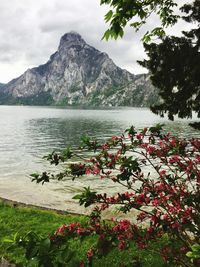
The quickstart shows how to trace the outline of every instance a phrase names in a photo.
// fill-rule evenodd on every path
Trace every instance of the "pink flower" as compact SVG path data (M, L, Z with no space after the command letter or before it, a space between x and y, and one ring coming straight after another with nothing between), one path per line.
M142 205L145 201L145 195L143 193L139 195L136 197L136 203L140 205Z
M169 163L176 163L180 162L180 158L181 160L180 156L176 155L174 155L169 159Z
M79 227L79 229L78 227L76 232L78 236L82 235L84 231L83 229Z
M140 133L136 135L136 137L139 141L140 140L143 138L143 134Z
M57 234L62 234L63 236L65 229L68 227L65 225L60 226L57 230L56 233Z
M126 248L126 244L124 240L121 240L118 246L119 250L124 250Z
M148 147L148 143L143 143L139 146L142 148L146 149Z
M74 231L76 227L80 226L80 224L78 223L70 223L72 224L68 225L68 229L71 231Z
M153 207L154 206L158 206L160 204L160 200L156 199L153 199L152 202Z
M166 144L162 141L159 141L158 144L160 147L161 148L163 149L166 148Z
M91 173L90 169L86 169L85 173L87 174L85 175L89 175Z
M153 146L148 146L146 150L147 150L147 151L150 155L153 154L156 150L157 149Z
M100 169L96 167L96 168L93 169L93 174L96 175L100 173Z
M170 216L168 214L164 214L163 216L163 220L167 221L168 223L170 220Z
M172 139L170 142L170 143L174 148L176 146L177 142L175 139Z
M178 222L175 222L171 224L171 227L174 229L178 229L180 226Z
M125 192L124 195L126 198L132 198L130 197L134 196L134 194L129 192Z
M196 155L195 156L196 162L199 163L200 163L200 155L198 154Z
M94 253L92 249L89 249L87 252L87 257L91 259L94 255Z
M123 138L116 136L112 136L112 140L115 141L121 140Z
M120 241L124 239L124 236L122 235L120 235L116 238Z
M165 175L166 174L166 170L162 170L160 171L159 172L159 173L161 177Z
M109 149L109 145L106 143L101 146L103 150L105 150Z

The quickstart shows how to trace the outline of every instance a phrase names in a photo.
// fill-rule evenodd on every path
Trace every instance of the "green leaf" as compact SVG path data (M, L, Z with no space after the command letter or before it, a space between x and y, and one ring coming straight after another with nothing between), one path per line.
M121 28L119 32L119 36L122 38L124 34L124 32L122 28Z
M61 153L61 157L63 157L64 161L66 159L70 159L73 155L73 153L70 147L68 147L62 151Z
M74 196L73 195L72 199L80 199L82 196L82 194L78 194Z
M106 22L107 22L112 18L113 12L112 10L108 10L110 11L104 16L106 17L104 17Z
M200 252L200 245L198 244L194 244L192 247L192 251L196 252Z
M152 37L151 33L147 32L142 38L141 41L144 43L149 43L151 41L151 37Z
M104 38L107 42L110 36L111 36L111 32L109 28L104 34L102 38L102 41Z
M14 240L13 239L5 238L3 240L4 243L14 243Z
M165 32L162 27L157 27L153 29L151 33L154 37L155 36L161 37L165 36Z
M39 176L39 174L37 173L33 173L29 175L34 178L33 180L37 179Z
M186 256L190 258L193 258L193 253L190 251L186 253Z

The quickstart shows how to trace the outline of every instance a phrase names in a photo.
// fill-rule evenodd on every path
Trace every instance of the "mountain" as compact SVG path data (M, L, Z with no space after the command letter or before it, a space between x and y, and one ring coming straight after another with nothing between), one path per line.
M48 62L35 68L29 69L19 77L11 81L2 87L0 94L0 104L19 104L42 105L54 104L61 105L69 105L112 106L124 105L133 106L139 106L148 105L149 99L153 98L153 101L157 97L155 90L150 83L148 75L134 75L116 66L106 53L102 53L93 47L87 44L79 34L74 32L70 32L62 36L58 49L50 58Z

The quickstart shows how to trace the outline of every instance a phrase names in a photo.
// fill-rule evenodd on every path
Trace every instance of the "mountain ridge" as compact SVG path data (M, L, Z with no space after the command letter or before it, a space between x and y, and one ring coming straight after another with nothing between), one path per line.
M58 49L55 53L51 55L49 59L46 63L28 70L18 77L3 85L0 96L0 104L15 104L50 105L54 104L59 105L74 105L97 106L105 106L132 105L141 106L146 105L144 94L153 94L154 89L148 79L148 75L136 75L132 74L126 70L119 68L106 53L102 52L87 44L80 34L74 32L70 32L65 34L61 37ZM136 97L134 93L138 90L138 86L142 89L139 93L140 97ZM133 101L135 96L137 101ZM140 85L143 84L144 88Z

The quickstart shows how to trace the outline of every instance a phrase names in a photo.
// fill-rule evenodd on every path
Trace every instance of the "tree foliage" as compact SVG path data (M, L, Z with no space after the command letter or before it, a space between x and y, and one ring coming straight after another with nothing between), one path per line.
M159 93L162 99L161 103L152 106L151 109L154 113L161 115L167 114L169 119L173 120L175 115L181 118L192 118L192 111L196 112L198 117L200 117L200 48L200 0L191 1L180 8L181 12L181 18L188 23L193 24L193 28L188 31L182 31L182 37L172 36L165 36L163 28L176 23L179 17L175 14L173 9L176 5L176 1L128 1L105 1L100 2L105 4L109 4L113 9L106 13L105 20L110 23L110 28L105 32L104 37L106 39L113 37L123 36L123 30L127 23L134 18L138 21L130 24L137 30L145 23L148 22L148 17L154 13L158 14L161 22L161 27L157 27L150 32L146 33L143 38L145 50L149 58L139 63L148 69L150 73L153 85L159 89ZM158 36L160 41L154 42L150 41L152 36Z
M178 17L173 8L178 4L173 0L142 0L144 1L136 0L126 0L122 1L118 0L101 0L101 4L106 4L110 6L110 9L105 16L105 21L110 23L110 27L105 33L103 38L107 39L112 38L117 39L118 37L122 37L124 33L124 28L128 23L132 27L137 31L147 22L147 20L151 15L156 14L160 19L160 26L157 27L146 33L143 38L144 41L149 41L152 36L164 36L164 27L175 24L177 21Z
M144 44L145 49L149 58L149 59L139 63L150 71L153 85L159 88L159 93L163 100L163 103L155 105L150 108L153 112L162 116L167 113L169 119L173 120L175 115L181 118L192 118L192 111L196 112L198 117L200 117L200 50L199 52L200 44L200 1L194 1L192 5L185 5L180 9L187 14L182 18L186 21L195 23L195 27L189 31L183 31L183 37L168 36L162 40L162 42L158 44L154 43L148 44Z

